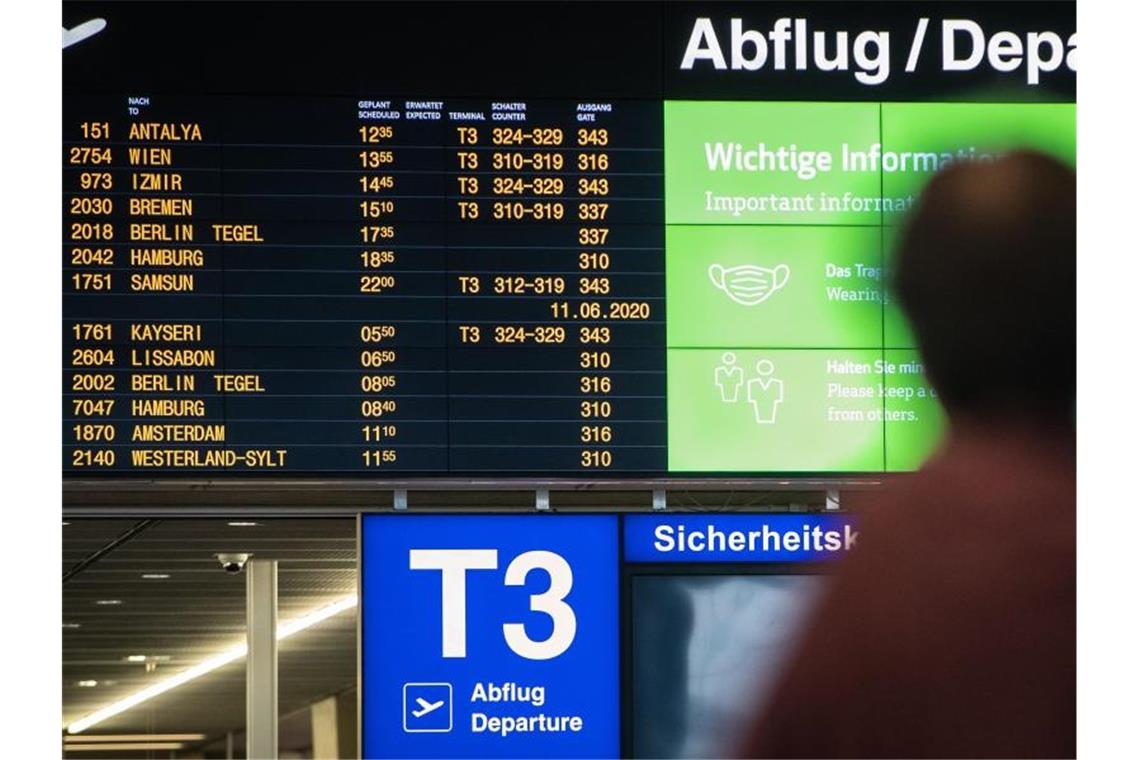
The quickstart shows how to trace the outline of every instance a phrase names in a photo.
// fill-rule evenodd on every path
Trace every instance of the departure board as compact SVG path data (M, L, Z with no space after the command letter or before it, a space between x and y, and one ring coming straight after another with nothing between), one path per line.
M63 190L63 472L73 477L241 474L608 476L873 473L914 469L937 444L945 421L913 340L885 285L891 242L927 178L946 163L988 159L1023 143L1075 161L1071 4L1057 4L1041 19L1021 19L1008 4L933 4L922 13L871 3L859 14L828 4L663 4L65 3ZM938 34L962 47L952 55L973 59L974 28L944 25L964 13L983 35L1011 25L1026 51L1019 69L984 61L954 78ZM924 69L905 72L922 17L930 30ZM1043 22L1060 42L1024 37Z

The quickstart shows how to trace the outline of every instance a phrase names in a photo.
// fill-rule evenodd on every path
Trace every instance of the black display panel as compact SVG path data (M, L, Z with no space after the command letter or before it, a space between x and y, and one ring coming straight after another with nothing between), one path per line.
M646 473L664 471L663 236L660 106L642 101L367 100L265 97L95 97L69 98L68 113L131 113L101 120L112 135L125 135L127 167L99 165L99 144L74 129L67 134L78 152L91 151L92 163L66 167L68 212L109 201L114 211L72 223L65 330L74 354L66 415L72 427L96 398L76 382L112 381L115 407L99 418L131 435L129 468L336 471L574 471L598 456L597 468ZM80 187L95 180L126 189L89 195ZM101 231L125 227L128 245L119 245Z
M683 258L717 236L691 203L666 200L667 173L685 185L684 145L666 137L721 117L765 126L772 118L746 109L755 102L830 102L879 111L879 141L887 143L881 110L896 101L1072 102L1072 3L1020 4L851 4L467 3L64 3L64 28L75 31L63 52L63 467L68 476L268 475L407 476L419 475L602 476L833 474L911 469L921 457L887 453L931 444L934 421L917 433L889 428L901 387L891 388L840 451L814 445L813 440L848 440L823 425L852 422L811 397L839 359L914 366L913 346L883 338L887 311L850 318L820 309L818 335L852 334L843 345L810 334L754 343L669 334L708 299L751 318L757 305L730 293L722 262L692 281L709 292L666 303L685 283ZM768 351L787 390L765 414L742 378L738 419L771 439L743 458L739 441L699 427L708 416L698 405L678 415L686 382L709 375L708 404L728 403L728 392L710 380L730 352L756 366L755 351ZM938 32L946 19L968 19L983 32L980 63L973 60L973 27L955 31L967 69L940 66ZM785 439L769 426L779 408L790 427L796 403L818 410L819 430ZM993 65L987 42L998 29L1022 41L1019 66ZM809 43L817 33L847 51L844 71L822 70ZM916 30L927 16L929 40L911 66ZM884 235L858 264L878 272ZM804 351L820 368L794 363L790 351ZM904 138L919 116L899 113ZM724 67L718 66L710 32L723 49ZM1047 28L1061 43L1031 38ZM718 100L705 112L686 103ZM861 225L884 231L885 219Z

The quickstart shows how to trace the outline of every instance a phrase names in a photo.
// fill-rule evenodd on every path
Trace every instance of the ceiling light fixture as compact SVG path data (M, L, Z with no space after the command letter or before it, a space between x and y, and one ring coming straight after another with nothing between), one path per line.
M121 605L123 602L119 599L104 599L100 600L96 600L94 605L101 606L112 606Z
M78 734L95 725L179 686L242 658L247 654L247 645L242 641L191 667L100 709L68 725L67 730L68 734ZM319 623L344 611L354 608L357 604L357 594L351 594L335 602L278 625L276 637L279 641Z
M205 733L184 733L180 734L100 734L77 737L64 737L65 744L85 744L101 742L115 742L119 743L134 742L185 742L202 741L208 738Z
M165 573L145 573L140 576L144 579L169 579L171 576Z
M70 623L65 622L61 624L64 629L77 629L81 627L81 623Z
M121 751L168 750L179 750L185 748L185 742L141 742L139 743L105 743L83 744L68 744L65 748L67 752L98 752Z
M226 524L231 527L254 527L259 525L259 523L251 521L230 521Z
M88 736L64 736L64 744L93 744L101 742L202 742L206 738L206 734L92 734Z
M86 680L81 680L76 683L77 686L84 688L92 688L98 686L99 681L91 679Z

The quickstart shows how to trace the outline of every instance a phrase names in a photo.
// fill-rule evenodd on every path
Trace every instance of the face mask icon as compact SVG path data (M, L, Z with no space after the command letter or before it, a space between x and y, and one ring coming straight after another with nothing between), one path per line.
M766 268L753 265L743 265L727 268L718 264L712 264L708 270L709 278L716 287L723 291L734 301L743 305L756 305L763 302L787 283L791 271L787 265L781 264L773 268Z

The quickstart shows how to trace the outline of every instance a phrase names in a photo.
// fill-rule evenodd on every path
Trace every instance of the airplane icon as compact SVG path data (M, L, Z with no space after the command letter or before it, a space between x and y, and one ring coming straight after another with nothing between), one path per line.
M407 682L403 688L403 731L410 733L449 733L453 727L453 701L452 684L444 682Z
M414 717L419 718L444 706L446 700L439 700L435 702L429 702L421 697L417 697L415 701L419 705L420 709L411 711Z
M62 31L63 35L62 46L65 49L96 34L104 29L107 24L106 20L101 18L95 18L80 24L70 29L64 27Z

